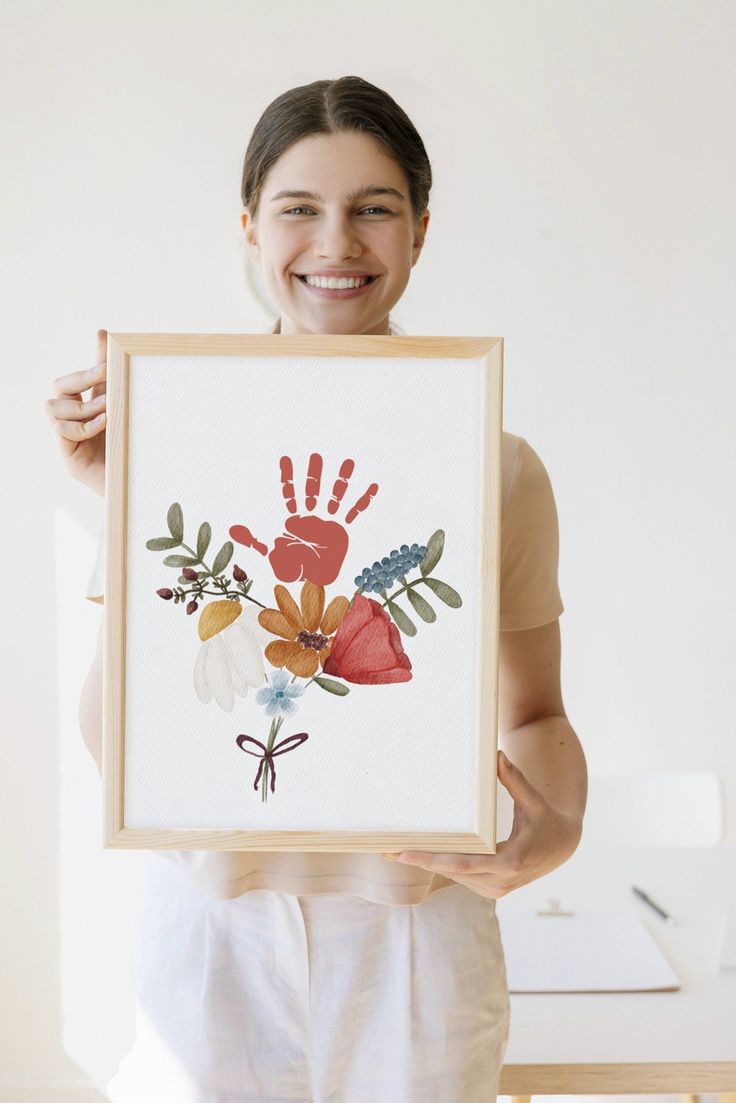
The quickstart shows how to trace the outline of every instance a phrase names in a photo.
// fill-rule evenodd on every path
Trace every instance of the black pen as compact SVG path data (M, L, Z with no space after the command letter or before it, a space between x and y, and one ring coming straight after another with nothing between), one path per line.
M642 890L636 886L632 886L632 891L645 903L661 916L663 920L672 926L676 926L676 922L672 916L667 913L658 905Z

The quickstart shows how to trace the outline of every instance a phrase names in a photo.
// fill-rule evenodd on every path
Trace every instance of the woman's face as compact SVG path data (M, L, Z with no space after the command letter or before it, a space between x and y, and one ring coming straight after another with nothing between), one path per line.
M252 220L247 210L240 216L252 260L260 266L266 290L281 312L281 334L388 334L388 315L404 291L421 250L430 215L427 209L415 225L405 173L394 159L382 151L374 139L360 133L309 135L286 150L268 171L263 184L257 221ZM305 275L338 277L342 274L376 277L361 289L325 290L311 287L302 279ZM364 189L395 189L388 193L357 194ZM311 196L279 195L299 191Z

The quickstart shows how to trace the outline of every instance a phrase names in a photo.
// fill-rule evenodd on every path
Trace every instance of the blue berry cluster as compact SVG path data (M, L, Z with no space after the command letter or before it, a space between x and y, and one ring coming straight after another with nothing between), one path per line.
M355 585L365 592L379 592L384 589L388 590L395 584L396 580L417 566L427 556L427 547L416 544L404 545L391 551L389 556L373 563L372 567L363 568L362 575L355 577Z

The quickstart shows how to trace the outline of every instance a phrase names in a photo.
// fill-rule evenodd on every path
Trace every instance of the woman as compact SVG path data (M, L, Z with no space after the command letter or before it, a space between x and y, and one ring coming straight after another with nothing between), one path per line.
M498 774L514 801L513 833L490 855L151 852L136 944L138 1038L107 1090L114 1103L165 1099L214 1103L266 1100L405 1103L488 1103L495 1095L508 1034L509 1000L494 900L564 863L578 846L586 797L585 759L561 699L556 509L550 483L540 459L524 439L504 432L499 713L500 745ZM290 89L269 105L256 126L246 153L242 185L244 241L270 298L281 309L274 333L393 334L389 312L402 296L426 239L431 171L424 146L410 120L388 94L356 76ZM98 330L98 367L57 379L48 407L71 474L104 495L105 375L106 331ZM101 727L101 632L79 706L84 739L99 766ZM87 596L102 602L103 540ZM328 279L345 279L347 286L319 286Z

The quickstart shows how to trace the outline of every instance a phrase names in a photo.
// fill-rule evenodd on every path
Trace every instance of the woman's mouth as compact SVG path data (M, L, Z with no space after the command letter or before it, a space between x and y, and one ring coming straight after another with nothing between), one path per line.
M340 288L318 287L308 283L305 275L296 275L297 280L306 288L307 292L323 298L332 299L351 299L359 297L368 292L371 287L375 284L380 277L376 276L367 277L367 282L357 287Z

